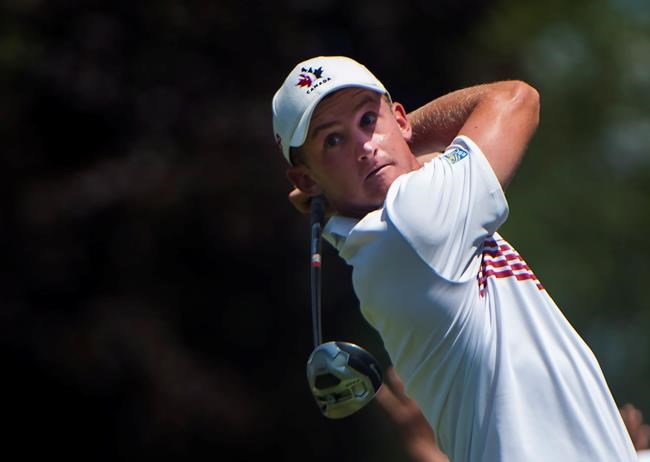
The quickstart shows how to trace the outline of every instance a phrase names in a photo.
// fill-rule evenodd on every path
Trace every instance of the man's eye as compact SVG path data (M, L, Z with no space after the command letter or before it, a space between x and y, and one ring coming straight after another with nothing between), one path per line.
M366 112L362 117L360 122L361 126L367 126L375 124L377 120L377 114L373 112Z
M324 141L325 146L328 147L334 147L341 143L342 138L339 134L333 133L328 135L327 135Z

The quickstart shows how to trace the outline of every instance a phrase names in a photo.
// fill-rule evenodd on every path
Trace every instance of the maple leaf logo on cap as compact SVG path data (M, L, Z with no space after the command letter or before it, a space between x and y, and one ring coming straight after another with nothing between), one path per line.
M301 74L299 74L299 80L296 86L303 87L310 87L313 81L311 76L313 76L315 80L320 79L322 75L323 71L322 66L314 70L312 67L306 68L303 67L301 70Z
M300 78L298 84L297 82L297 86L302 87L310 86L312 82L311 78L308 75L304 74L300 74Z

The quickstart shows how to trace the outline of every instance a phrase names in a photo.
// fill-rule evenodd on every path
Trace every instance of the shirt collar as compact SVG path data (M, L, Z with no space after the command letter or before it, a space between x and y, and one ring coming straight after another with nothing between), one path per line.
M339 251L345 242L345 240L359 221L358 219L341 216L332 216L327 222L323 230L323 237Z

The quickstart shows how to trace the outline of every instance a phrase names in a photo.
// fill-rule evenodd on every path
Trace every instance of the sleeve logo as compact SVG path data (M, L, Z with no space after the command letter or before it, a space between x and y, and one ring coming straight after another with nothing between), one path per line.
M453 164L461 160L466 157L469 153L469 152L459 147L456 147L444 153L443 157L447 158L452 164Z

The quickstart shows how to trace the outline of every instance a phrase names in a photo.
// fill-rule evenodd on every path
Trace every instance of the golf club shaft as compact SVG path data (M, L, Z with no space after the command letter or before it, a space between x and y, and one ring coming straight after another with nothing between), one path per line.
M314 347L316 347L322 343L321 312L321 241L322 225L324 217L324 201L322 197L313 197L310 203L311 245L311 263L310 267L311 285L311 299L312 319Z

